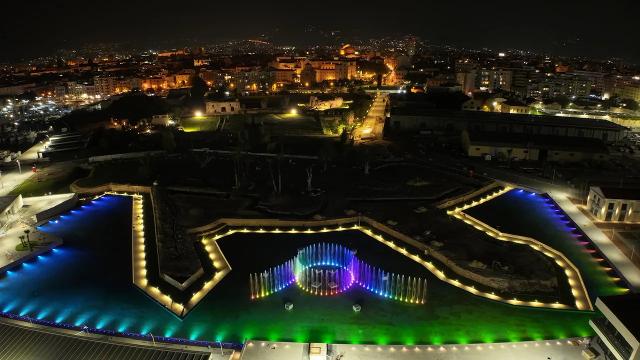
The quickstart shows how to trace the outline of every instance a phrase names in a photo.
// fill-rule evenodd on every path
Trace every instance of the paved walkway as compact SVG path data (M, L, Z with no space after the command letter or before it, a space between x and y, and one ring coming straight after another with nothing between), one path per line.
M7 171L2 171L0 177L0 196L6 195L19 185L29 178L34 174L31 170L30 166L25 167L23 166L22 170L22 174L20 174L17 168Z
M29 255L29 251L16 251L15 248L20 242L19 236L24 235L24 230L28 229L31 231L30 236L30 240L50 242L61 240L50 234L40 231L34 227L36 214L53 207L71 198L75 194L62 194L60 195L43 196L39 197L24 198L24 207L16 214L10 215L7 228L0 232L0 268L8 265L18 260L24 256Z
M364 139L381 139L383 134L385 119L385 110L388 99L388 94L377 94L373 101L370 109L361 126L361 132L360 137Z
M640 290L640 269L634 265L630 259L622 253L618 247L585 215L578 208L564 193L556 191L549 191L548 193L562 209L594 243L609 261L621 274L635 290Z
M392 360L401 359L405 360L424 359L451 360L476 360L480 359L503 360L559 360L582 359L581 353L585 346L576 341L561 340L563 341L550 340L549 341L463 345L429 346L401 346L351 345L346 344L338 345L330 345L330 352L326 359L339 360ZM296 360L309 359L308 354L309 344L301 343L279 343L255 341L250 341L246 345L241 357L242 360Z
M37 162L42 159L39 158L39 152L43 151L45 147L44 142L40 141L19 156L18 158L22 163L27 164L31 164L35 162Z
M50 242L59 240L59 238L47 233L41 232L34 228L23 223L15 223L7 232L0 235L0 268L9 265L30 254L30 251L16 251L15 248L20 242L19 236L24 235L24 230L28 229L32 232L29 235L31 241L41 241Z

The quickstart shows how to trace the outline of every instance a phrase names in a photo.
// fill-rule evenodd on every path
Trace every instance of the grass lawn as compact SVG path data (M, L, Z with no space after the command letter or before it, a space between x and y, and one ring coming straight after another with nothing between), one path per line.
M217 129L219 121L219 117L212 116L212 117L204 116L196 117L184 118L180 121L185 132L208 131L212 131Z
M66 193L70 192L69 185L78 179L87 176L90 171L77 167L70 168L66 167L52 166L40 170L35 174L11 191L9 195L16 195L21 194L26 197L35 196L41 196L49 193L56 194Z
M51 243L49 242L43 242L31 240L31 245L34 250L41 246L45 246ZM25 239L25 244L20 243L16 245L15 250L18 251L28 251L29 247Z

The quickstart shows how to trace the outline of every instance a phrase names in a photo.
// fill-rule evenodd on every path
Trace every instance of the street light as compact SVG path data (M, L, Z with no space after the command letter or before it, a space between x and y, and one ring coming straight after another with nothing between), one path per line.
M19 159L16 159L16 162L18 166L19 170L19 174L22 174L21 167L21 165Z

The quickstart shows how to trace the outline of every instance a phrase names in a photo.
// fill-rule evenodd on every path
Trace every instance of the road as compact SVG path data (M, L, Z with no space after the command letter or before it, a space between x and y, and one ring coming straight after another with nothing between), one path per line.
M359 134L355 134L361 139L382 139L386 115L385 112L386 106L389 100L388 98L388 94L382 94L378 93L375 97L369 110L367 115L364 120L362 125L359 129Z

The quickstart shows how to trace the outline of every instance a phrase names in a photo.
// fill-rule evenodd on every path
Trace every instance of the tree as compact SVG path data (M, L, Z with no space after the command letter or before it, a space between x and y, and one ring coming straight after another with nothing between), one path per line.
M174 152L176 149L176 144L175 137L173 133L170 129L164 129L161 134L162 136L162 148L166 151L170 153Z
M169 105L165 100L159 97L151 96L147 96L143 94L130 94L114 101L105 111L106 116L118 119L129 119L130 123L134 123L141 119L148 118L153 115L166 114L169 110Z
M284 157L282 144L280 144L280 150L276 156L275 163L275 171L273 168L273 159L268 160L268 168L272 183L273 188L275 193L278 194L282 192L282 160Z
M552 99L556 102L563 108L567 108L571 102L571 100L566 96L564 95L560 95Z
M633 111L637 111L639 109L639 105L637 101L633 100L634 99L624 98L626 99L622 99L621 102L622 107Z
M33 247L30 241L30 239L29 235L31 231L30 229L25 229L24 232L26 236L26 240L29 248L30 253L31 252L33 251Z
M203 79L196 75L191 79L192 85L190 92L191 99L195 102L204 102L204 97L207 92L209 88L207 84Z
M341 145L346 145L347 142L349 138L349 134L346 128L343 128L343 130L340 136L340 141Z
M141 180L146 182L151 180L153 173L153 171L151 157L148 155L141 158L140 159L140 165L137 169L138 174Z
M306 180L307 186L307 190L309 193L312 189L313 168L313 167L311 164L306 170L307 177Z
M247 157L245 156L249 146L249 135L247 131L241 131L237 133L237 139L236 143L234 147L233 159L234 169L234 177L235 189L239 189L241 183L245 173L247 172L242 170L247 167L246 160Z
M27 246L24 240L25 240L25 236L24 235L20 235L19 237L21 244L21 245L23 249Z
M334 143L329 141L325 141L319 151L319 157L322 162L323 166L323 172L326 172L328 167L329 162L333 161L334 157L335 159L336 152L334 147Z

